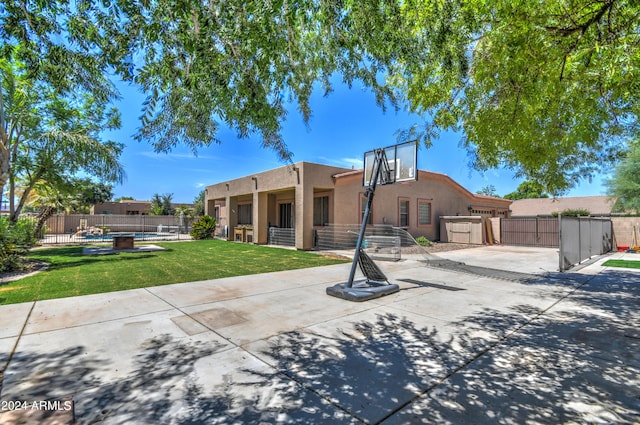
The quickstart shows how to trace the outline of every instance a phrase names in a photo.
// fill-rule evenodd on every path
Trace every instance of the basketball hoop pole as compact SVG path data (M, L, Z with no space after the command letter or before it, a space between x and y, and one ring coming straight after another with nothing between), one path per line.
M353 286L358 259L370 213L375 191L380 174L381 167L386 163L386 157L384 149L376 149L374 152L375 157L373 171L369 186L365 193L367 197L367 202L363 217L360 231L358 237L349 277L346 287L350 288ZM385 180L389 178L389 176L385 176ZM390 171L386 170L384 171L388 173Z

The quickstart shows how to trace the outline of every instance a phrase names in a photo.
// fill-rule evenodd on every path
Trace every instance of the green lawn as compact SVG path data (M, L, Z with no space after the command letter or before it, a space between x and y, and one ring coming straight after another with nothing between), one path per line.
M341 263L349 261L306 252L214 240L206 241L155 243L168 251L111 254L107 255L82 255L83 247L57 247L34 250L28 257L49 263L49 270L9 283L0 285L0 305L31 301L100 293L168 284L295 269Z
M640 268L640 259L638 260L609 260L604 263L603 262L603 266L612 267L633 268Z

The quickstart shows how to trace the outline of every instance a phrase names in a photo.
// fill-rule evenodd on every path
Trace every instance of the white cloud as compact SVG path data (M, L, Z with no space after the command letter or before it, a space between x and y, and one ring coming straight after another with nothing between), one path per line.
M359 168L363 168L363 158L350 158L346 157L348 158L342 158L341 157L340 162L349 166L353 166L357 169Z
M327 164L348 168L352 168L352 167L356 169L363 168L363 158L354 158L344 157L339 159L323 157L317 158Z

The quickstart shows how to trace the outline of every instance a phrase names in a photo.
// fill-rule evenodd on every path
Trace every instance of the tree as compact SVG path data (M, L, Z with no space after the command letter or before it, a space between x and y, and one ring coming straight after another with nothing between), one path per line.
M95 182L88 178L82 179L77 178L73 181L72 185L78 199L77 208L70 213L89 213L91 207L96 204L100 203L109 202L113 196L113 186L102 182Z
M479 194L485 195L486 196L499 197L499 196L494 185L488 185L476 192Z
M38 211L36 218L35 235L42 235L44 226L48 218L62 209L73 209L78 200L73 195L74 190L73 185L69 182L64 182L60 181L53 185L49 182L42 180L33 185L26 202L30 206Z
M64 197L58 196L54 202L50 206L54 206L54 214L63 211L70 214L75 214L79 213L86 214L90 212L90 207L96 204L110 201L112 197L112 186L99 182L95 182L88 178L78 178L72 177L66 180L60 180L58 185L54 185L50 182L41 181L37 182L26 197L23 193L17 193L21 198L25 197L23 212L33 211L38 212L46 205L45 199L54 199L50 194L55 192L56 194L64 192Z
M274 149L286 161L292 156L280 131L290 103L296 106L307 124L311 116L309 100L314 89L331 92L331 76L339 75L350 86L356 83L372 91L381 106L407 107L426 119L398 134L401 139L418 140L427 145L444 130L461 131L463 144L471 153L473 166L481 170L505 165L519 176L542 183L546 191L556 195L618 159L637 130L640 105L640 21L637 17L637 0L514 1L430 0L420 2L364 0L347 2L310 0L266 1L231 0L224 2L101 2L43 2L14 4L3 0L0 37L9 51L22 46L21 57L30 70L59 91L69 92L79 83L85 91L113 93L102 77L110 65L126 81L135 81L147 95L137 139L151 142L157 151L168 151L182 142L196 151L201 146L221 142L217 135L221 124L235 129L242 138L259 133L264 146ZM55 64L71 63L68 70Z
M163 215L162 197L157 193L155 193L152 198L151 201L150 211L150 215Z
M114 199L114 202L117 202L129 200L134 200L134 198L130 196L121 196Z
M472 153L473 165L481 170L502 165L515 170L517 175L539 182L552 194L562 193L582 178L589 178L597 171L614 163L625 149L625 142L637 133L640 98L640 27L637 2L633 0L610 0L561 2L549 0L525 1L498 0L489 2L455 0L450 2L431 2L420 10L406 11L414 31L423 34L426 55L413 59L409 58L394 72L398 87L405 93L411 110L434 117L432 121L405 131L404 137L419 138L427 143L443 129L462 130L463 143Z
M90 106L82 105L80 109L66 109L60 99L54 99L56 104L50 122L41 122L28 134L15 152L10 171L10 214L13 221L17 220L31 189L39 182L44 181L51 186L68 185L79 172L95 176L105 181L119 182L123 181L125 174L119 158L123 145L110 141L102 142L97 133L108 126L102 125L99 117ZM22 193L16 206L14 204L15 186L19 181L22 185ZM50 110L45 110L42 115L53 112ZM75 180L79 185L82 180ZM109 189L108 198L111 194Z
M16 222L30 192L36 184L45 181L54 186L67 182L80 171L110 182L121 182L124 178L124 170L118 161L123 145L114 142L101 140L100 132L120 127L120 116L116 110L108 107L108 101L82 91L63 95L44 82L31 79L30 71L19 61L0 58L1 83L0 114L2 141L0 145L0 164L2 168L0 184L4 185L8 175L11 222ZM16 185L21 185L21 194L16 205Z
M204 189L199 192L199 194L194 198L193 203L194 207L193 209L194 213L194 217L204 216L205 212L205 191Z
M172 201L173 194L165 193L167 194L160 195L157 193L155 193L152 198L151 203L150 215L174 215L175 211L173 206Z
M171 194L167 193L162 196L162 201L163 215L174 215L175 213L175 209L173 206L172 202L173 194Z
M612 177L606 183L608 190L608 194L616 199L615 209L622 211L640 211L640 141L636 141L631 143L625 157L614 170Z
M120 29L115 24L118 15L109 13L99 3L90 7L76 6L69 3L51 1L32 3L20 3L0 1L0 74L1 81L0 112L0 190L10 178L13 157L24 139L25 132L32 130L34 117L38 116L34 108L39 102L43 93L62 99L78 98L88 93L100 104L104 104L118 96L113 83L107 78L110 64L124 79L128 76L122 64L126 61L117 53L113 38Z
M537 182L533 181L523 181L517 188L515 192L512 192L504 196L504 199L514 200L527 199L547 198L550 196L546 193L545 193L543 185Z
M183 205L176 208L174 214L181 229L179 230L186 233L186 230L190 227L193 220L196 216L194 214L194 209Z

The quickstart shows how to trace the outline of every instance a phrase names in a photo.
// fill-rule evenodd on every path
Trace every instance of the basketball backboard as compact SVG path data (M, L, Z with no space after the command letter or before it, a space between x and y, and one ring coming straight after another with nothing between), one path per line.
M418 176L417 169L417 142L408 142L387 147L383 149L390 172L388 176L383 176L378 180L378 184L391 184L397 182L410 181L417 180ZM364 153L364 167L363 186L370 187L372 176L374 172L375 154L376 150L372 150Z

